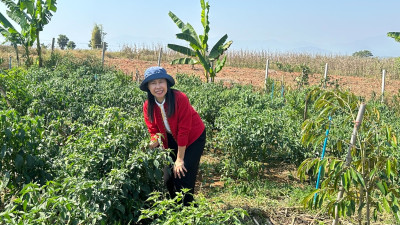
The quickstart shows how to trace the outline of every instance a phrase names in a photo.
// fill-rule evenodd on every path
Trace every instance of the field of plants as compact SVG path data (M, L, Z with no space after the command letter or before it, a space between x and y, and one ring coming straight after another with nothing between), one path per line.
M0 224L256 224L329 224L334 217L335 205L343 224L371 220L371 224L394 224L400 221L399 165L400 149L398 142L400 131L400 116L399 95L392 96L390 105L374 99L367 101L364 118L357 135L356 144L351 147L350 139L359 106L364 99L339 88L324 89L317 86L302 86L283 93L278 85L269 80L264 90L255 90L252 86L235 84L228 87L220 83L203 83L199 77L171 72L177 80L176 88L185 92L205 123L208 135L197 186L196 206L183 207L178 203L182 195L174 199L166 199L162 183L162 167L170 162L165 151L159 149L151 150L146 147L149 139L142 115L142 106L145 96L131 76L111 67L102 67L99 57L86 56L82 58L56 53L44 59L42 67L2 69L0 75L0 178ZM321 151L328 127L330 131L324 157L321 161ZM320 188L314 191L318 172L322 170ZM343 198L336 202L337 193L344 189ZM347 164L346 157L349 150L352 160Z
M167 14L180 30L176 38L187 42L187 46L168 44L161 55L161 46L145 47L125 46L118 52L105 52L107 45L102 28L93 29L90 45L92 50L65 50L59 39L60 50L49 50L40 41L41 33L57 10L57 1L18 1L0 0L7 8L6 16L0 13L0 32L10 46L0 45L0 224L257 224L400 224L400 144L400 58L384 58L372 57L372 53L362 56L323 56L302 54L238 51L227 51L233 42L226 33L211 47L208 42L210 34L209 2L200 0L202 33L196 32L191 24L183 22L171 11ZM142 105L146 97L138 86L145 68L161 63L176 80L176 88L186 93L206 125L207 135L206 148L201 161L194 202L185 208L180 200L189 192L185 190L172 199L168 199L162 183L162 168L174 162L169 156L169 149L149 149L149 137L142 113ZM380 77L383 70L387 71L386 93L379 92ZM387 32L388 36L400 42L400 32ZM329 76L322 79L321 74L329 63ZM267 59L271 75L264 80ZM229 74L221 72L225 65Z

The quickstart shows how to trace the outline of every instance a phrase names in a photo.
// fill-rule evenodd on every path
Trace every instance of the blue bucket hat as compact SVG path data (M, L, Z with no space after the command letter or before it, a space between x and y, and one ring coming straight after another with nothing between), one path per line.
M170 87L172 87L175 83L175 82L172 76L168 74L164 68L156 66L152 67L147 68L144 74L144 79L141 83L140 85L140 89L143 91L147 91L148 89L147 83L153 80L158 79L164 78L165 79L170 83Z

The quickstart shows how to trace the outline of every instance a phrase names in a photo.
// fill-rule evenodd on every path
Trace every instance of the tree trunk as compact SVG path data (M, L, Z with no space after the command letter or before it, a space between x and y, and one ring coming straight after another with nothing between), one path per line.
M359 205L360 207L364 202L364 187L363 189L362 185L360 185L359 190L360 190L360 194ZM358 210L358 224L361 225L362 225L362 209Z
M14 50L15 48L17 62L17 66L19 66L20 62L19 64L19 57L18 46L15 44L13 44Z
M26 66L30 66L31 64L31 60L29 54L29 46L26 44L24 44L25 51L26 57L27 58L26 63L25 61Z
M39 32L40 31L36 30L37 42L37 51L39 59L39 67L42 67L42 58L41 49L39 36Z
M371 186L369 178L366 174L365 177L364 177L366 181L365 183L366 185L366 213L367 221L367 225L370 225L370 184ZM367 158L367 168L371 167L370 166L370 162Z

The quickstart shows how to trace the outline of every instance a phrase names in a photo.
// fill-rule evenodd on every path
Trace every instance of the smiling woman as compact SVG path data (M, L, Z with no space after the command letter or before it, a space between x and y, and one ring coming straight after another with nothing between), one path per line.
M158 134L162 134L161 141L164 148L169 148L173 150L170 156L175 163L172 167L168 166L164 168L164 182L169 192L171 198L175 198L177 190L179 192L185 188L190 189L190 194L185 196L183 200L184 205L189 205L193 200L194 189L200 158L204 149L206 137L205 127L199 115L191 105L187 96L184 93L170 88L176 83L163 67L150 67L145 72L145 78L141 84L140 89L147 92L148 99L144 103L143 108L144 118L149 132L151 136L150 147L153 148L160 146Z

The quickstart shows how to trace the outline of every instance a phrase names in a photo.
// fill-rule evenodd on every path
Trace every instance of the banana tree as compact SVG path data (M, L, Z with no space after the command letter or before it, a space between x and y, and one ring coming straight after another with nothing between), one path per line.
M31 63L29 56L29 47L33 46L33 44L36 40L37 46L37 51L39 58L39 67L43 66L42 65L42 56L41 51L40 40L39 35L45 25L48 24L52 16L52 12L56 12L56 0L20 0L16 3L11 0L0 0L8 7L7 14L10 18L18 24L21 28L20 36L23 38L22 43L25 49L27 60L27 64L30 65Z
M29 19L30 24L31 32L34 32L36 37L37 51L39 58L39 67L43 66L42 65L42 58L40 40L39 35L42 30L43 32L43 27L49 23L52 16L52 12L56 12L57 9L56 4L56 0L21 0L18 2L22 11L26 11L30 17L30 21Z
M363 122L360 126L356 146L349 146L349 155L345 158L341 146L347 145L346 141L338 142L329 149L332 156L326 157L322 160L315 158L306 159L298 168L298 174L302 180L311 172L316 177L321 166L321 177L325 177L320 188L309 194L303 201L304 205L311 208L327 208L330 213L335 216L334 224L337 224L337 216L343 217L358 214L359 225L364 219L368 225L372 217L375 221L384 210L392 214L397 222L400 222L400 198L398 172L398 153L400 149L396 136L391 127L382 120L378 108L372 105L368 105L365 111ZM327 91L316 89L312 92L312 98L316 99L314 107L318 113L316 117L307 119L303 124L302 133L302 142L307 145L320 145L324 133L319 131L324 125L324 119L330 115L340 121L334 121L334 125L331 129L333 135L330 139L340 139L351 134L343 134L344 126L357 122L355 115L360 102L355 95L337 90ZM343 195L335 197L341 191Z
M208 82L210 78L212 83L217 73L221 71L225 64L226 60L226 54L221 60L220 58L233 42L231 41L227 42L228 35L225 34L212 48L210 52L207 50L209 49L208 42L208 34L210 30L208 16L210 6L208 2L200 0L202 10L201 15L201 22L204 29L203 35L198 35L192 26L188 23L183 23L175 14L170 11L169 14L170 17L182 32L175 35L177 38L188 42L190 47L186 47L174 44L168 44L168 48L169 48L186 56L172 61L171 64L200 64L204 67L204 72L207 82Z
M16 53L17 63L19 66L19 59L18 44L22 44L22 39L21 35L12 25L3 15L4 14L0 13L0 34L5 37L5 42L10 42L12 46L13 46Z

